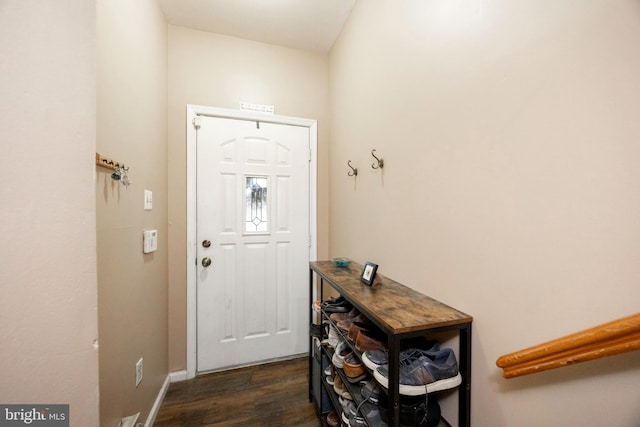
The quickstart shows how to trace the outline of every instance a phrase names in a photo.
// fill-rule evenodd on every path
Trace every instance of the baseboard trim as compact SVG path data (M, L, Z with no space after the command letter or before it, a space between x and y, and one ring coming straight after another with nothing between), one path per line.
M172 375L167 375L163 384L160 390L152 407L144 425L146 427L152 427L155 421L155 419L158 413L162 403L170 384L170 376Z
M186 370L182 370L180 371L176 371L172 372L169 374L170 382L172 383L179 382L187 380L188 376Z

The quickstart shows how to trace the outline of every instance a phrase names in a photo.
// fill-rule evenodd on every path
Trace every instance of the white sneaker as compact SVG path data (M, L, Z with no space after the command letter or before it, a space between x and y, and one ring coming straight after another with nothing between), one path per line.
M332 362L335 367L342 369L345 357L352 352L350 348L345 341L341 340L335 349L334 354L332 358Z

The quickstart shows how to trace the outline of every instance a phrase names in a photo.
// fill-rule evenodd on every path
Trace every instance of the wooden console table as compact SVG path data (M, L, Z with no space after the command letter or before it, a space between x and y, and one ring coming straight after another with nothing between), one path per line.
M389 349L389 426L399 426L399 356L402 340L415 337L429 335L458 329L460 336L458 363L462 381L458 391L459 402L458 409L459 427L470 427L471 377L471 329L472 317L377 273L373 286L368 286L359 281L363 266L355 262L346 268L338 268L330 261L310 262L310 295L313 299L314 274L318 275L319 299L323 300L323 284L328 284L339 293L383 331L387 334ZM313 322L313 313L309 317Z

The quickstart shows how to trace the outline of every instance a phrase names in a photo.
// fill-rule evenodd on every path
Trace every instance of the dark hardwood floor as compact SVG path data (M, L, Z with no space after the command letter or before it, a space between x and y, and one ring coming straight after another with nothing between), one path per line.
M278 426L319 427L321 424L314 406L308 400L308 358L300 358L199 376L193 379L171 384L156 418L154 427L229 426Z

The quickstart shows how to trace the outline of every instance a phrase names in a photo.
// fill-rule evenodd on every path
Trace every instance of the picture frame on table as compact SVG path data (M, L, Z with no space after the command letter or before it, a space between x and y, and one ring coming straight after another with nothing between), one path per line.
M367 285L372 286L374 281L378 266L378 265L367 261L364 264L363 269L361 275L361 281Z

